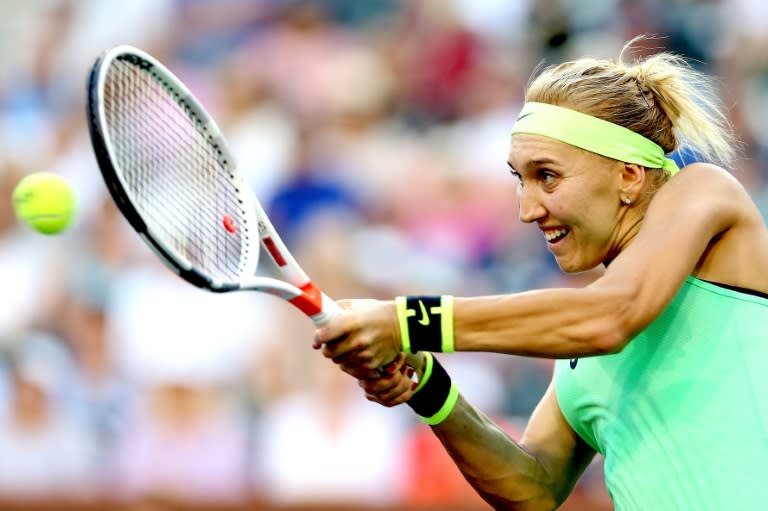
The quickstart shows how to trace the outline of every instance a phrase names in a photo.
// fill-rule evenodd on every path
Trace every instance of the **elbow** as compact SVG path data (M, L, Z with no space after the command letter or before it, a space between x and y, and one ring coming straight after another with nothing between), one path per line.
M590 342L591 346L590 355L596 355L594 356L614 354L620 353L628 343L628 339L624 336L618 328L607 328L606 330L593 337Z
M558 508L559 502L551 495L543 495L523 501L512 501L499 497L495 495L482 492L478 492L485 502L489 504L495 511L553 511Z
M634 336L633 324L631 314L631 306L627 300L624 305L615 301L612 304L611 310L606 312L598 321L598 325L593 329L591 338L589 342L591 351L590 355L606 355L619 353L624 349Z

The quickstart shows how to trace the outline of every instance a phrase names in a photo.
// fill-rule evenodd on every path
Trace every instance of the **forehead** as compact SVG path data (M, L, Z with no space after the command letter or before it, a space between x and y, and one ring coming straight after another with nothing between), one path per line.
M565 143L545 136L529 134L516 134L511 137L509 154L508 158L511 165L516 169L520 169L538 161L546 160L561 161L566 162L578 156L582 155L584 151Z

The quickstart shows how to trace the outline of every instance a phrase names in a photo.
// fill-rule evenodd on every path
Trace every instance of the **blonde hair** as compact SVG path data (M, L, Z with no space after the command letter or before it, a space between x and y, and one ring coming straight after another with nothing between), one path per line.
M625 45L616 61L585 58L546 68L529 82L525 100L567 107L621 125L654 141L668 153L686 146L709 161L726 165L733 161L737 153L737 147L731 126L721 107L712 78L692 68L682 57L666 52L662 52L628 63L624 59L631 46L643 36L631 40Z

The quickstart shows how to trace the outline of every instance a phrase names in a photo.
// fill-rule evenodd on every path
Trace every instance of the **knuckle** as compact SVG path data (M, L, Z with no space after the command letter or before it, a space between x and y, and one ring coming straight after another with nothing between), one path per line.
M368 334L364 332L359 332L354 338L353 342L355 349L362 350L366 349L371 345L372 341L372 337Z
M353 300L349 299L340 299L336 301L337 305L343 309L347 310L350 309L353 303Z
M366 337L362 336L359 336L354 339L353 344L353 349L360 351L366 350L367 346L368 348L369 343Z
M397 403L398 405L406 403L410 398L410 396L402 395L398 398L398 402Z

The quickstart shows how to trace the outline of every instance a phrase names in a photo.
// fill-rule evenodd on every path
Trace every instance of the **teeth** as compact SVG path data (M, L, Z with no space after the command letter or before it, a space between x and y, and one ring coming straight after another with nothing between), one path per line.
M568 230L564 228L545 232L544 234L545 238L548 242L551 242L558 239L563 237L567 234Z

